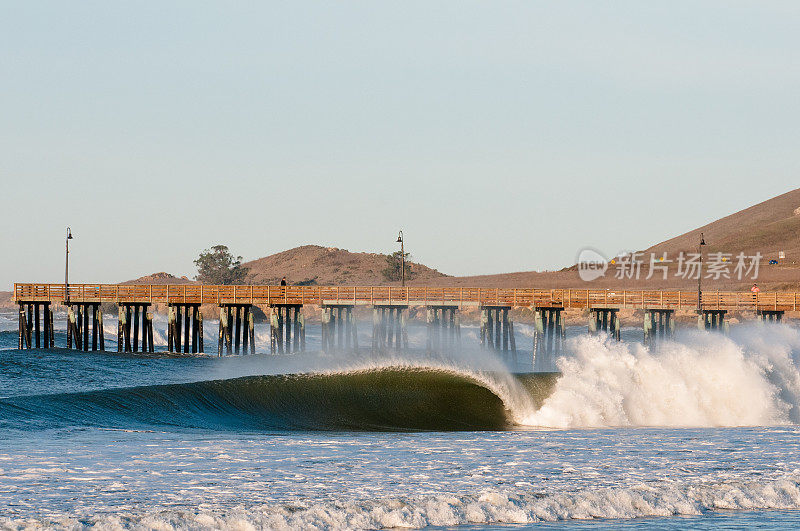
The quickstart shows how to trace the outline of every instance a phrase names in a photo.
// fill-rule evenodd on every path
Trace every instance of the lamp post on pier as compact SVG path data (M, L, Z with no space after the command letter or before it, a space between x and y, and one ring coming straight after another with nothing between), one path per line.
M403 231L400 229L398 237L396 241L401 244L401 286L405 287L405 261L404 244Z
M67 227L66 240L65 268L65 305L69 305L69 285L68 281L69 267L69 241L73 238L70 227Z
M701 284L703 272L702 268L703 260L703 248L706 244L704 237L701 231L701 239L698 247L699 251L700 258L698 278L698 313L702 313L702 295Z

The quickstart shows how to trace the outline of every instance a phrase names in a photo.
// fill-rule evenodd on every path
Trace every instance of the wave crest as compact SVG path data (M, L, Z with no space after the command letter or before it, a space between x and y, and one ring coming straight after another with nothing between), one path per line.
M569 340L568 346L576 356L560 358L557 364L562 373L551 396L545 401L542 408L525 419L524 424L558 428L625 426L720 426L775 425L800 422L800 375L799 367L800 335L797 330L784 326L743 327L730 337L699 332L687 333L677 341L664 342L655 353L638 344L616 342L602 336L585 336Z
M440 367L395 367L389 366L339 372L254 376L181 384L172 384L50 395L16 397L0 400L0 426L19 429L83 425L131 429L158 426L172 426L188 428L259 430L505 430L516 423L513 408L530 407L525 391L515 393L512 377L494 377L485 374L460 372Z

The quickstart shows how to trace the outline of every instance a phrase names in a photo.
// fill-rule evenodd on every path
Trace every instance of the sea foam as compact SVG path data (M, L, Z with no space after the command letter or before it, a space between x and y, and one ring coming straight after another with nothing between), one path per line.
M553 492L486 489L465 495L440 494L361 500L346 499L257 505L250 507L179 509L151 508L147 510L95 515L16 519L0 517L0 528L20 529L96 527L102 529L142 528L167 530L207 528L224 529L352 529L415 528L477 524L524 524L537 522L597 519L624 519L694 515L720 510L783 510L800 508L800 471L762 480L709 483L703 482L676 483L667 481L637 484L627 487L577 490L573 492Z
M741 327L730 336L691 331L682 333L677 340L664 342L653 351L638 343L617 342L605 336L584 336L568 340L567 349L575 355L561 357L556 364L562 373L553 392L541 409L524 420L529 425L558 428L621 426L727 426L774 425L800 422L800 374L799 370L800 332L784 325L754 326Z

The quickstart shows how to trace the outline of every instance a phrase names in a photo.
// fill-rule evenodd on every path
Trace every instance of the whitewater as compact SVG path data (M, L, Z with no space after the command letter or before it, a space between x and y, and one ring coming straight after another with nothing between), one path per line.
M791 325L735 325L728 336L686 329L651 352L641 344L638 329L623 329L623 342L585 335L585 328L569 328L566 354L551 363L556 374L529 374L530 352L515 367L479 351L450 352L432 359L420 354L354 355L314 353L282 356L190 356L94 354L54 350L17 351L11 317L0 318L0 529L64 528L137 529L344 529L526 526L612 528L656 525L661 528L746 527L800 527L800 331ZM516 344L528 346L530 330L520 325Z

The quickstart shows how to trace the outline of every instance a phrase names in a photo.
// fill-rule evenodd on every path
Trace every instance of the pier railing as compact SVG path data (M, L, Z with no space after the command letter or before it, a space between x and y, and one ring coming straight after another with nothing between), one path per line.
M208 304L297 305L414 305L589 308L655 308L692 310L698 307L697 291L578 289L503 288L353 286L295 286L182 284L178 285L132 284L70 284L67 291L64 284L16 283L14 287L13 300L19 302L62 302L68 297L73 302ZM703 291L702 296L702 308L710 310L753 310L798 311L798 292L739 292Z

